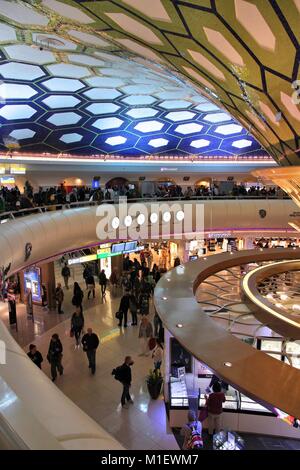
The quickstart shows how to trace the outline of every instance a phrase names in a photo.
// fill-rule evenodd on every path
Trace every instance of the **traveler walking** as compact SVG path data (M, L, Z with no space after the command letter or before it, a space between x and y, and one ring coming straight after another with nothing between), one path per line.
M93 274L90 271L86 279L88 292L88 294L87 296L89 300L91 293L93 294L93 298L95 298L95 282Z
M72 305L76 307L80 307L80 310L82 314L82 303L84 295L82 290L79 285L78 282L74 282L73 292Z
M127 327L127 316L129 305L130 292L125 292L121 299L119 309L120 316L118 326L122 326L122 320L124 320L124 327Z
M57 304L58 314L62 314L64 313L61 308L64 298L64 293L63 291L60 283L58 283L56 289L55 293L55 297Z
M154 364L154 370L160 370L162 362L163 356L163 346L161 342L157 339L156 340L156 345L153 350L152 353L152 357Z
M75 348L75 349L80 347L80 336L84 326L84 319L80 306L77 306L76 310L73 314L71 320L71 328L70 332L72 337L74 335L76 343Z
M64 369L61 362L62 361L62 357L63 347L58 334L53 334L51 338L48 351L47 358L51 366L51 374L53 383L56 380L57 376L57 370L62 376L63 374Z
M148 319L147 317L142 317L142 318L139 330L139 335L141 346L141 352L140 356L144 356L142 355L148 356L149 354L149 339L153 337L153 330L152 325Z
M64 266L62 269L61 274L64 280L65 286L68 290L69 289L68 282L69 282L69 278L71 274L70 270L66 262Z
M92 328L88 328L86 334L82 337L82 341L83 349L86 352L89 364L89 368L91 369L91 372L94 376L96 369L96 351L98 347L100 342L98 337L96 333L93 333Z
M99 282L101 290L101 295L102 297L106 295L107 279L104 268L102 269L99 275Z
M132 293L129 297L129 308L132 318L132 323L130 323L134 326L137 325L137 310L138 306L137 304L137 300L134 294Z
M123 364L112 371L112 375L114 375L115 379L121 382L123 386L121 401L122 408L128 409L128 403L133 404L133 401L130 395L129 390L131 386L132 378L131 366L135 363L130 356L126 356Z
M37 350L36 345L32 344L30 344L29 349L29 353L28 351L27 355L32 361L35 364L41 369L41 365L43 361L43 358L41 353Z

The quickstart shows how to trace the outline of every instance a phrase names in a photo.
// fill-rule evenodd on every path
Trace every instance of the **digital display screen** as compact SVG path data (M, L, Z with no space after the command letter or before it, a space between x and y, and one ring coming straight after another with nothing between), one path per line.
M0 181L1 185L15 185L15 178L9 175L5 176L1 176L0 178Z
M100 187L100 177L94 177L92 181L92 189L99 189Z
M125 243L120 243L116 244L113 244L111 248L111 253L119 253L124 251L125 249Z
M24 276L24 287L26 292L30 289L31 289L32 295L32 300L35 302L42 302L42 294L41 283L40 268L34 267L33 267L26 270L25 269Z
M125 245L125 251L134 251L136 249L137 245L137 241L129 241L131 242L126 242Z

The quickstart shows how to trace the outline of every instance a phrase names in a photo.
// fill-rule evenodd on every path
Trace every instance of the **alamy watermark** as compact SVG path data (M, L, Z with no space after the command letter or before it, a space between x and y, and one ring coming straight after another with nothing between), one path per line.
M97 238L103 241L117 238L121 240L133 239L131 240L172 239L183 240L202 239L204 232L204 204L188 202L182 203L169 203L165 202L145 203L135 203L128 205L126 199L119 198L119 204L103 204L98 206L96 214L100 219L96 227Z

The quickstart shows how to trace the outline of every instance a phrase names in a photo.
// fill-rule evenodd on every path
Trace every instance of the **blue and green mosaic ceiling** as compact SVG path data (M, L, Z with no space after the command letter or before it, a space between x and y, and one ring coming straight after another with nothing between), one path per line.
M300 108L291 99L293 81L299 78L300 0L198 0L188 1L172 0L66 1L48 0L34 1L0 0L0 150L17 148L27 152L64 152L83 155L99 154L140 155L265 155L267 150L281 164L298 163Z

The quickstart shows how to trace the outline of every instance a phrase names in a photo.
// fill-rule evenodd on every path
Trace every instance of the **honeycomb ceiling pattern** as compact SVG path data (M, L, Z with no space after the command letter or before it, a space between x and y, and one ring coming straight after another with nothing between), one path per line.
M257 155L266 154L261 145L281 164L298 163L300 109L291 101L292 83L299 75L299 34L300 7L299 0L272 0L263 2L259 0L172 0L64 1L50 0L30 1L0 0L0 95L2 102L0 110L2 149L16 145L23 149L36 152L69 152L81 154L110 153L126 155L159 154Z

